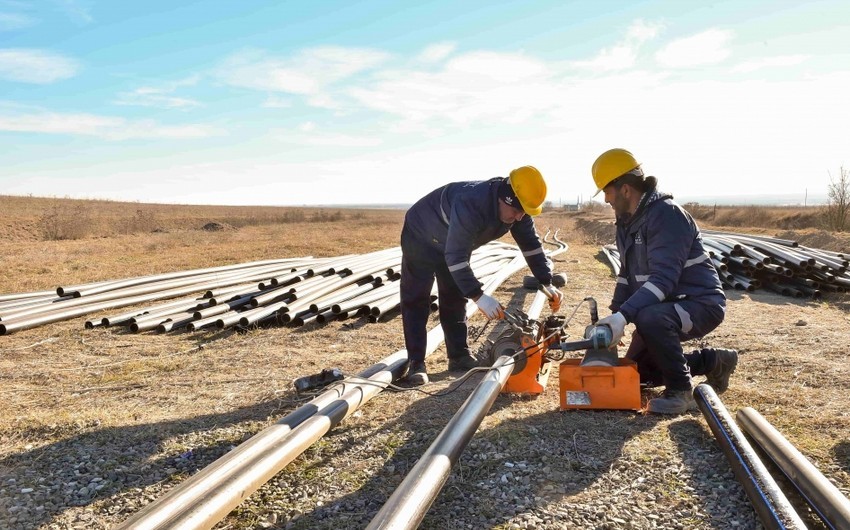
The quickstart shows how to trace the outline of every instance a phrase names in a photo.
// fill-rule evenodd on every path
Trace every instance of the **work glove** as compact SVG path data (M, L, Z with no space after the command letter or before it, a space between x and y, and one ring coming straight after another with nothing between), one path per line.
M475 301L480 311L490 320L504 318L504 313L503 308L499 302L494 298L485 294L483 294Z
M626 319L619 311L609 316L602 319L597 322L597 325L607 324L612 329L612 345L617 345L624 336L626 323L627 325Z
M541 291L546 295L549 300L549 304L550 308L553 313L557 313L560 309L563 298L563 294L556 287L549 285L541 286Z

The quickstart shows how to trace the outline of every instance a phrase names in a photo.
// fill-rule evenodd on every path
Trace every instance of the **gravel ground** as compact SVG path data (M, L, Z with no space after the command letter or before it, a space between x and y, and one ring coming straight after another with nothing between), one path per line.
M109 330L82 331L70 324L11 337L0 361L0 379L26 391L0 391L13 405L0 431L0 529L110 528L299 405L290 388L292 378L331 365L353 373L401 347L400 317L374 325L352 322L298 329L271 328L201 340L184 335L162 337L164 348L151 353L151 338L137 344L135 336L117 336ZM622 411L558 411L557 379L552 377L546 392L535 399L501 395L462 455L421 526L429 529L526 528L637 528L760 528L756 515L699 412L667 419ZM741 349L741 362L730 389L722 398L731 411L753 405L796 444L846 493L850 490L850 416L839 403L850 387L850 370L846 367L848 304L807 302L758 293L730 296L730 318L707 340ZM382 393L299 457L222 521L216 528L363 528L473 390L475 377L447 396L433 397L416 392ZM596 246L575 244L556 265L570 274L566 303L573 304L588 294L606 302L613 286L607 267L596 258ZM80 380L67 387L76 367L140 362L120 374L128 379L105 381L110 368L99 369L98 385ZM433 391L454 387L455 377L446 372L445 352L441 348L429 361ZM531 295L520 288L522 272L497 294L515 306L528 303ZM571 333L579 334L587 318L583 309ZM810 514L803 514L812 528L824 528ZM24 350L44 339L52 343Z

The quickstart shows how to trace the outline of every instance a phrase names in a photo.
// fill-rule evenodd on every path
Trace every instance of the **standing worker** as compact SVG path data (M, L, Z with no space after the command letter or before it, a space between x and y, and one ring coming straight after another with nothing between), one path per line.
M523 166L512 171L507 178L499 177L484 181L455 182L436 189L416 202L407 212L401 236L402 260L400 293L402 318L409 365L407 380L411 385L422 385L429 381L424 360L427 340L426 327L430 312L430 294L436 277L439 300L439 319L444 332L450 371L466 371L479 365L467 343L467 328L466 307L467 299L473 299L487 319L498 319L504 315L502 305L494 298L483 293L481 283L475 276L470 266L471 253L477 248L501 237L510 231L532 272L542 286L551 286L552 272L531 218L541 213L546 194L546 185L540 172L532 166ZM550 303L553 311L559 310L562 294L553 287L554 296Z
M718 275L703 247L700 231L690 214L672 200L672 196L658 191L656 177L645 177L640 164L628 150L612 149L599 156L592 166L592 175L599 192L603 190L605 202L613 207L616 218L616 242L620 255L621 266L610 308L614 313L598 322L612 326L615 345L623 337L625 326L632 322L636 327L626 357L637 362L642 382L652 386L665 385L664 396L649 400L648 412L663 414L680 414L697 408L692 393L691 375L703 375L718 394L725 391L737 364L736 350L706 348L687 354L683 353L681 341L705 336L724 320L726 300Z

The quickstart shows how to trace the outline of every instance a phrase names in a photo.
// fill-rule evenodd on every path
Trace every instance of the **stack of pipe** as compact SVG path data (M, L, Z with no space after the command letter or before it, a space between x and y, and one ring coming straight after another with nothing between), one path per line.
M315 321L320 323L362 315L375 323L400 305L399 287L401 256L400 246L371 253L319 259L310 257L273 260L62 287L53 292L24 293L0 296L0 335L93 313L166 300L158 304L85 321L86 328L122 325L134 332L187 330L192 331L211 327L222 329L238 326L243 328L269 322L301 326ZM477 249L469 262L478 278L485 281L507 264L516 252L515 246L494 242Z
M0 335L102 311L146 303L157 300L187 297L159 307L158 311L185 311L192 307L213 305L198 294L207 289L230 287L250 281L258 281L302 266L307 262L323 261L309 258L258 261L226 266L107 281L57 288L56 292L26 293L0 296Z
M751 291L761 287L789 296L818 298L825 292L843 293L850 289L850 254L802 246L796 241L769 237L708 230L703 230L703 244L724 286L728 288ZM620 267L619 253L614 245L605 245L602 250L617 275Z

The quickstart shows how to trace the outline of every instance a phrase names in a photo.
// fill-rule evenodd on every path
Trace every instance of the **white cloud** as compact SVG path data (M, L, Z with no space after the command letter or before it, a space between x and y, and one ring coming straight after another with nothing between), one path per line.
M172 94L181 87L196 85L200 76L190 76L190 77L158 86L143 86L128 92L119 93L114 103L118 105L152 107L185 110L202 106L200 102L193 99L176 96Z
M129 92L120 93L115 101L115 104L127 106L138 106L164 108L179 109L188 109L202 106L200 102L192 99L172 96L161 89L150 87L141 87Z
M44 111L31 111L26 113L14 112L0 115L0 131L91 136L102 138L108 140L149 139L183 139L202 138L222 134L215 128L204 124L172 125L163 125L151 120L141 120L133 121L118 117L79 113L60 113Z
M748 73L767 68L792 66L800 64L807 60L809 56L801 54L778 56L745 61L735 66L732 70L734 72Z
M75 60L58 54L36 49L14 48L0 49L0 79L12 81L39 84L47 84L74 76L79 68Z
M375 67L386 60L390 55L382 51L365 48L348 48L332 46L304 49L292 57L274 57L260 51L248 51L235 54L226 59L216 73L225 83L235 86L254 89L303 95L315 95L329 85Z
M731 53L728 46L733 37L733 32L728 30L710 29L693 36L672 41L656 53L656 61L662 66L670 68L685 68L695 66L720 63L729 57Z
M83 25L88 24L94 21L94 20L90 12L92 7L91 2L87 0L58 0L57 3L61 10L74 22Z
M350 135L332 132L328 132L320 131L317 125L313 121L309 121L299 124L294 132L279 130L272 133L273 137L278 141L295 145L310 146L347 147L368 147L380 145L383 141L379 138L361 135Z
M269 95L263 103L261 107L268 108L290 108L292 104L291 100L274 95Z
M368 84L351 89L347 92L363 107L387 113L403 119L405 129L438 130L448 126L467 126L479 121L509 123L518 123L546 110L550 102L557 99L556 88L550 78L553 72L543 61L522 55L490 52L473 52L457 56L448 61L441 70L435 72L415 71L384 71Z
M279 136L278 139L285 142L299 145L308 146L343 147L369 147L381 145L383 141L379 138L330 133L324 133L326 134L292 135Z
M572 62L571 67L586 69L597 71L608 71L628 69L634 66L637 60L640 49L644 43L657 37L664 27L659 23L649 23L642 20L637 20L629 27L623 40L611 47L603 49L594 57L589 60Z
M309 97L307 100L308 106L330 110L342 110L345 106L340 100L327 94L318 94Z
M0 31L12 31L32 26L36 23L36 20L26 15L15 13L0 12Z
M433 63L441 61L454 52L456 48L456 44L451 42L435 43L427 47L421 52L417 58L420 61L428 63Z

